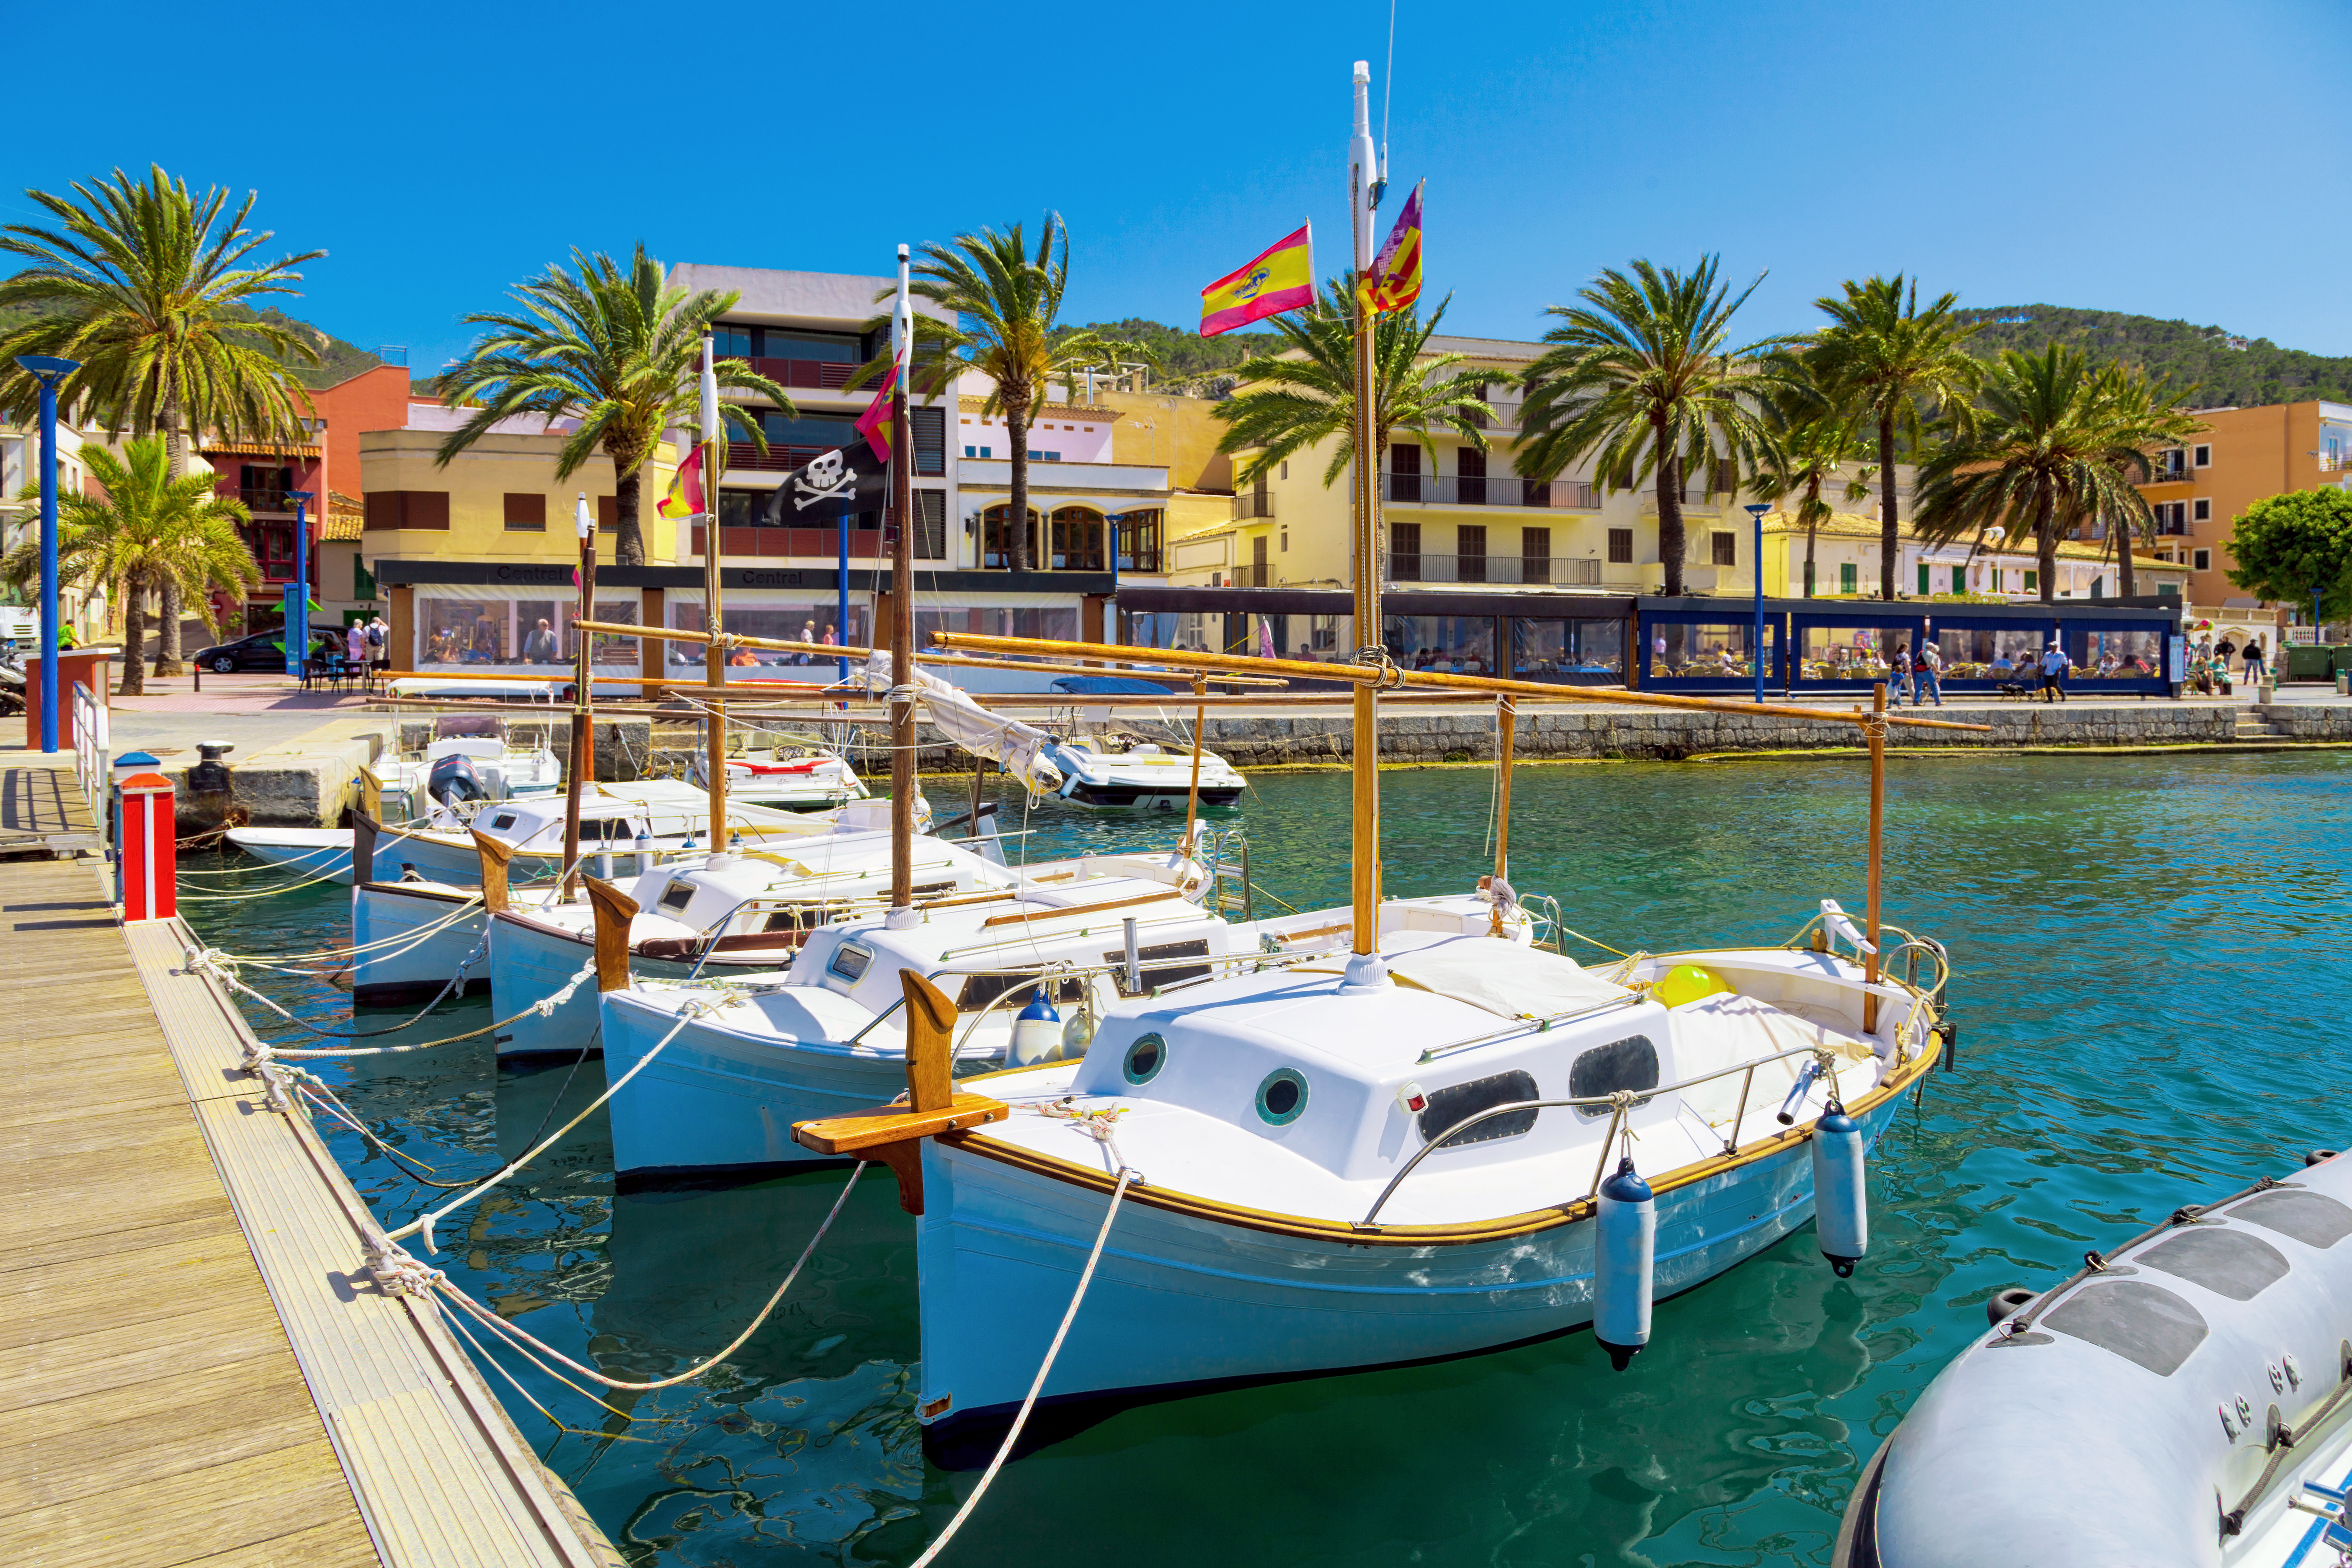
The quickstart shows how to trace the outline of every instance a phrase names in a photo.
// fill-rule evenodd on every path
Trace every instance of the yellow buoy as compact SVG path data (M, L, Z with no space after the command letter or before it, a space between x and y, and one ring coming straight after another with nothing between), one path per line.
M1668 1007L1679 1006L1711 995L1734 993L1735 988L1711 971L1700 965L1684 963L1675 965L1664 977L1653 987L1652 994Z

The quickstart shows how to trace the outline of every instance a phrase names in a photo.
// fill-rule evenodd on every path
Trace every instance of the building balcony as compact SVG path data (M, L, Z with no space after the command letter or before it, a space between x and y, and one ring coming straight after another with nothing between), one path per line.
M1027 465L1032 492L1053 490L1142 490L1165 492L1169 489L1167 467L1109 463L1058 462L1033 459ZM1008 489L1013 467L1009 458L965 458L960 459L959 479L963 487Z
M1416 552L1390 554L1387 577L1393 584L1430 583L1515 585L1596 586L1602 583L1603 564L1598 558L1581 557L1432 554Z
M750 356L745 362L753 372L784 387L803 389L842 389L860 367L855 363Z
M1466 421L1476 428L1493 430L1517 430L1520 425L1524 400L1490 397L1486 400L1493 412L1492 416L1472 413Z
M1232 515L1234 520L1239 521L1275 518L1276 514L1276 500L1272 492L1243 492L1234 498Z
M241 487L223 493L231 494L255 514L270 513L293 514L294 505L289 490L276 488Z
M1505 507L1521 509L1598 510L1598 489L1590 483L1563 479L1531 481L1511 475L1475 477L1383 472L1384 498L1390 505L1450 507Z
M2196 471L2186 467L2177 468L2158 467L2152 470L2149 478L2143 482L2151 485L2189 483L2196 476Z
M812 527L724 526L721 530L721 557L799 558L833 563L839 559L841 535L837 526ZM887 559L886 530L852 528L848 532L848 558L854 562L879 562ZM698 523L691 528L689 549L698 557L705 551L706 530Z

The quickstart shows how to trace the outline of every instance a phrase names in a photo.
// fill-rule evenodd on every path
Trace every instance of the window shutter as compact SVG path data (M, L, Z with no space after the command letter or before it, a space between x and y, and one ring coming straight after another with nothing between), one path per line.
M403 492L390 491L366 492L363 496L363 531L386 531L399 528L401 524Z
M509 531L544 531L546 527L546 496L542 493L505 492L503 496L503 527Z
M914 457L913 472L920 476L940 477L945 474L945 409L939 407L914 407L908 410Z
M596 499L598 530L607 532L617 530L620 523L617 496L601 496Z
M404 527L414 530L447 530L449 526L449 493L446 491L406 491Z
M916 526L911 543L913 557L924 560L944 560L946 556L946 515L945 494L943 490L924 489L912 491ZM921 446L918 442L918 470L920 471Z
M1631 563L1633 559L1633 531L1630 529L1612 528L1608 531L1608 561L1612 563Z

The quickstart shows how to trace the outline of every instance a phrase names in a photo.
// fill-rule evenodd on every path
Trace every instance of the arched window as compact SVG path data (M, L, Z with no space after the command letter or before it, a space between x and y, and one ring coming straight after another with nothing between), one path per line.
M1009 506L1000 504L987 508L982 514L982 563L983 568L1004 569L1012 565L1008 526ZM1039 516L1035 509L1028 509L1027 555L1033 570L1043 565L1039 558Z
M1052 570L1105 571L1105 519L1101 513L1087 508L1071 506L1056 510L1052 516Z

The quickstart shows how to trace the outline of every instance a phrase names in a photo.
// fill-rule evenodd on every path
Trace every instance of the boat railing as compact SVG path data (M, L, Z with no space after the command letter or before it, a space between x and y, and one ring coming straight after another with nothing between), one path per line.
M1564 955L1562 931L1563 916L1557 898L1548 894L1529 894L1520 896L1520 905L1547 934L1535 939L1531 943L1535 948Z
M1586 1199L1597 1194L1606 1171L1608 1153L1628 1110L1635 1104L1663 1095L1678 1093L1736 1074L1744 1075L1740 1099L1723 1152L1735 1153L1738 1129L1745 1116L1757 1068L1792 1057L1807 1056L1822 1061L1831 1054L1815 1046L1796 1047L1673 1083L1633 1091L1622 1090L1605 1095L1511 1102L1486 1108L1452 1125L1435 1139L1427 1141L1386 1185L1363 1219L1353 1223L1353 1228L1373 1229L1378 1214L1397 1189L1427 1156L1448 1144L1457 1134L1489 1119L1516 1112L1563 1108L1610 1109L1613 1114L1601 1142L1601 1153ZM1823 1078L1834 1085L1826 1061Z
M1030 973L1041 981L1049 973L1058 978L1084 979L1101 974L1124 973L1129 966L1123 957L1116 962L1085 964L1064 961L1054 961L1059 966L1050 971L1007 971L1001 966L968 967L943 965L922 973L927 982L947 975ZM1323 955L1312 953L1270 954L1261 952L1188 956L1171 961L1188 968L1222 965L1251 965L1259 970L1273 969ZM904 995L894 999L843 1044L854 1045L905 1005ZM1202 982L1193 979L1154 989L1153 995Z

